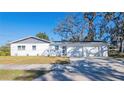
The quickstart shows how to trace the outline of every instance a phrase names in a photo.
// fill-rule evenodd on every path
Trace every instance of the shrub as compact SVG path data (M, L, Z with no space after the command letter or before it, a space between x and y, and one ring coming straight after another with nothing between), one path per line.
M9 56L11 54L8 52L0 51L0 56Z

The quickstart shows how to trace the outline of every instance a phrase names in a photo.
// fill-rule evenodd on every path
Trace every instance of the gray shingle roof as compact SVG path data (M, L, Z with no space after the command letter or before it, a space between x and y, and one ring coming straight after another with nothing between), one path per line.
M30 36L25 38L24 38L14 41L10 42L10 44L15 43L44 43L42 42L50 43L50 41L49 40L41 39L37 37Z

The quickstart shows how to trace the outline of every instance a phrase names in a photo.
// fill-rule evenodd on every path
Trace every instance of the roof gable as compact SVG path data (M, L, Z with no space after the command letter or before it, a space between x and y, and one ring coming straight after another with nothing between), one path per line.
M11 44L14 43L27 43L25 44L30 43L50 43L50 41L43 39L42 39L35 37L29 37L21 39L11 42Z

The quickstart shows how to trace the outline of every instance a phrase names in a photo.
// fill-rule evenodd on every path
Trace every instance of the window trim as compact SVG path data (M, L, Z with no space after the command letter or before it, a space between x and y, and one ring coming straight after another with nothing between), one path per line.
M18 51L23 51L27 48L26 47L25 45L20 45L18 46L17 47Z

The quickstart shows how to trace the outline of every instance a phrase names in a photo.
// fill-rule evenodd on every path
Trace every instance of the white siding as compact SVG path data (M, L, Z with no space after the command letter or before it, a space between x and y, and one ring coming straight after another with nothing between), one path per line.
M42 55L47 56L48 55L49 43L33 44L34 43L30 44L18 44L14 43L16 44L11 44L11 56L38 56ZM25 50L18 50L18 46L23 46L24 45L25 46ZM32 47L34 44L36 46L36 50L33 50Z
M53 44L47 41L48 42L32 37L24 39L23 39L15 42L11 44L11 56L43 56L41 55L46 56L63 56L63 47L64 45L67 49L68 50L64 53L66 54L67 52L67 57L107 57L108 55L108 48L106 43L98 42L70 42L62 43L64 42L56 43L53 42ZM18 50L18 46L25 46L25 50ZM59 47L60 48L56 50L55 47L57 44ZM34 50L33 51L32 46L36 46L36 50Z
M100 51L103 57L108 57L108 47L106 46L101 46L101 51Z

